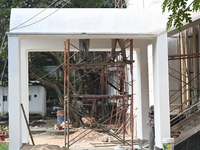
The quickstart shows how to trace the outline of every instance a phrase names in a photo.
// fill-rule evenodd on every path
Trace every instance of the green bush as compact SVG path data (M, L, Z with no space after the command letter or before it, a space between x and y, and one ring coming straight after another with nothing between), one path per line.
M0 144L0 150L9 150L8 146L6 145Z

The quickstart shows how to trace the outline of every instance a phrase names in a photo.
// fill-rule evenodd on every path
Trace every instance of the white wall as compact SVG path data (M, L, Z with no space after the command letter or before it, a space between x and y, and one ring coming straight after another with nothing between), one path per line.
M0 89L0 115L5 115L8 111L8 88L3 86L1 86ZM7 98L7 101L5 101L4 102L3 97Z
M81 35L87 38L87 35L115 34L131 34L135 33L139 34L150 33L152 34L161 29L165 30L167 16L162 14L160 5L156 5L156 10L155 8L151 9L146 9L145 11L138 9L133 10L131 9L70 9L58 9L47 9L43 11L45 9L38 9L34 8L30 9L11 9L10 33L24 33L35 34L39 33L40 35L44 33L48 33L50 35L54 33L65 35L70 34L74 36L77 35ZM40 14L27 22L27 20L36 15L36 14ZM20 24L24 24L17 28ZM41 13L39 12L44 11Z
M46 92L44 87L40 86L29 86L29 96L31 96L31 100L29 100L29 113L34 113L41 114L43 117L46 113Z
M29 101L29 111L30 109L29 113L37 113L42 115L43 117L46 113L46 91L44 87L40 86L29 86L29 95L31 95L31 101ZM8 87L6 87L0 86L0 115L5 115L8 111L8 97L7 97L7 101L3 101L3 96L9 96L8 95Z

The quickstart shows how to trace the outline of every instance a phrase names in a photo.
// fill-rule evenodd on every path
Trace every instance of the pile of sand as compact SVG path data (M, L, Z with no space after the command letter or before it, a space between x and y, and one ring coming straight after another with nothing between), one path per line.
M66 148L60 148L60 146L56 145L50 145L44 144L46 145L26 145L21 148L21 150L69 150Z

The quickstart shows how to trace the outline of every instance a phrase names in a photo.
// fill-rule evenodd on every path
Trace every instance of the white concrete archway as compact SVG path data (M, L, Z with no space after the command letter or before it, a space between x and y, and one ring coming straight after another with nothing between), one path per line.
M162 146L162 138L170 138L169 112L168 79L168 71L167 38L165 30L165 24L166 18L156 11L144 10L118 9L61 9L55 13L56 9L48 9L30 21L20 26L20 28L14 28L36 14L40 13L44 9L13 9L11 15L10 33L8 33L9 43L9 115L10 137L10 150L15 150L20 149L22 143L27 144L29 143L29 137L20 107L20 103L23 103L26 112L28 112L28 51L59 51L63 50L63 44L65 39L71 39L71 42L77 43L78 39L89 38L92 44L90 50L110 50L110 39L115 38L130 39L134 39L134 48L139 49L138 62L138 70L140 70L138 84L139 89L136 94L138 95L135 101L140 101L138 107L139 111L139 131L138 138L141 140L145 140L148 133L141 131L147 131L147 117L148 103L146 102L148 90L148 75L142 74L147 71L146 51L149 43L153 44L154 68L154 85L155 104L156 135L156 147L161 150ZM53 12L53 15L46 17Z

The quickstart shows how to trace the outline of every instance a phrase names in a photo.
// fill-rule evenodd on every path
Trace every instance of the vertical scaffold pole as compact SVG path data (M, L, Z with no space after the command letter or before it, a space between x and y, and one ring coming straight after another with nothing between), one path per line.
M66 124L66 48L67 40L65 40L64 45L64 65L63 63L64 67L64 121ZM64 139L65 144L64 142L65 149L66 147L66 128L64 125L64 133L65 141Z
M64 46L64 123L66 124L66 83L67 83L67 122L68 120L67 129L67 136L68 138L67 147L69 150L69 102L70 96L69 98L70 94L70 41L68 38L66 41L65 39ZM65 137L65 148L66 146L66 125L65 126L64 130L65 129L64 133ZM67 49L67 53L66 51ZM67 61L67 65L66 63ZM67 45L69 46L66 46Z
M67 129L68 143L68 150L69 148L69 107L70 93L70 41L68 38L67 42L68 40L68 48L67 59L68 59L67 63L68 61L67 66L67 98L68 96L67 101L67 122L68 120Z
M130 113L130 126L131 136L131 140L132 150L133 150L133 138L134 134L133 125L134 120L133 119L133 112L134 114L133 107L134 103L133 96L134 89L133 84L134 86L133 81L134 83L133 78L133 64L132 62L130 65L131 80L131 106L130 110L131 108ZM133 41L131 38L130 43L130 60L133 62Z
M127 112L126 105L126 101L124 97L122 99L123 103L122 108L123 106L123 140L125 141L126 126L126 110ZM121 83L122 81L121 85L122 91L122 95L124 95L125 91L125 81L124 83L125 77L125 66L123 66L122 69L122 74L121 79L122 77L121 81L122 79Z

